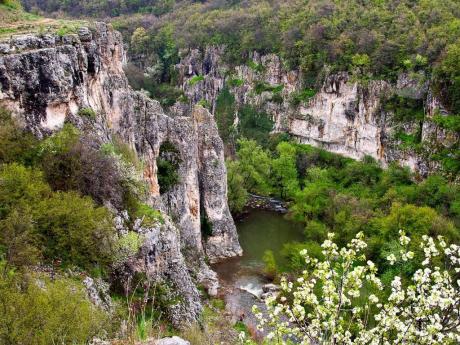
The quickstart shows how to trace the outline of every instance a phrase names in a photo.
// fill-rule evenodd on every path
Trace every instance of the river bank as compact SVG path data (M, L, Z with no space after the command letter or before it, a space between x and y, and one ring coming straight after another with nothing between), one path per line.
M243 256L229 259L212 266L218 275L220 283L219 296L225 301L227 314L231 315L232 322L243 322L255 338L261 338L263 334L256 329L257 321L252 313L252 306L256 305L263 310L264 302L261 297L265 293L264 286L273 282L266 275L264 271L265 265L263 259L264 254L268 250L272 251L277 260L282 260L281 254L284 244L295 241L302 241L304 237L304 229L301 224L290 221L284 217L288 208L283 209L276 199L254 196L253 201L257 202L258 208L248 208L243 217L239 218L236 222L240 243L243 249Z

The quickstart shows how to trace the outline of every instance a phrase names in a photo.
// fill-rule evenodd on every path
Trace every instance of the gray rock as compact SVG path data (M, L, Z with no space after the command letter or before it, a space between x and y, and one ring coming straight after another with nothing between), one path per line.
M92 39L92 34L88 27L83 27L78 29L78 35L80 39L81 42L90 42Z
M60 40L56 36L53 47L39 48L44 44L42 39L30 35L9 41L10 45L22 47L19 52L0 55L0 105L9 107L27 128L39 137L43 137L61 128L67 121L87 131L90 124L94 135L103 143L114 134L124 138L137 152L144 165L143 175L149 187L148 203L163 212L166 223L146 229L137 221L136 231L143 234L145 241L138 255L126 262L120 275L122 280L137 272L144 272L153 283L164 283L171 287L171 298L179 302L168 307L168 316L177 327L196 321L202 309L200 298L193 279L200 272L200 280L207 281L211 292L215 290L215 277L203 261L206 255L213 262L241 253L234 223L229 211L226 198L227 184L222 142L219 137L214 117L205 109L198 107L174 116L167 115L158 102L132 90L123 71L125 55L121 34L102 23L96 23L90 37L87 29L78 30L78 35L68 35ZM179 183L166 193L160 194L157 176L157 161L161 144L167 140L178 149L181 161L178 169ZM205 212L212 227L212 235L205 240L201 233L201 212ZM88 124L78 114L79 109L91 107L98 115L94 123ZM120 234L125 234L125 215L118 215L115 223ZM47 39L49 45L53 39Z
M0 54L8 54L11 50L10 46L9 44L1 43L0 44Z
M154 343L154 345L190 345L190 342L187 341L179 337L175 336L174 336L170 338L164 338L159 340Z
M87 277L82 281L85 287L88 295L88 297L93 304L107 311L112 311L112 300L109 293L109 285L101 279L92 279L91 277Z
M425 77L421 74L414 76L402 73L395 84L382 80L374 80L366 85L358 85L345 71L326 76L315 97L294 107L290 101L295 93L304 91L304 86L301 73L286 69L281 58L273 54L261 55L255 52L251 56L252 61L263 68L256 70L246 65L236 66L232 78L240 79L240 84L230 88L237 105L250 104L264 111L271 116L274 121L273 132L287 132L301 143L315 146L359 160L368 154L384 165L396 161L424 175L437 169L437 163L426 160L426 157L412 150L402 149L393 138L394 129L393 114L384 110L382 99L393 94L415 99L425 100L427 115L431 116L435 109L442 113L444 109L438 100L433 96ZM176 67L179 76L178 83L191 103L189 109L201 100L206 100L211 106L211 113L215 108L215 102L228 79L227 70L231 67L226 65L223 58L224 47L207 47L202 54L198 48L183 52L181 61ZM427 120L423 125L422 138L430 138L429 142L434 146L441 144L446 146L444 131ZM283 86L275 100L272 92L255 93L254 86L259 82L263 82L273 87ZM190 83L190 79L197 75L203 76L203 80L197 83ZM184 105L179 105L174 110L184 113ZM417 127L413 127L408 133L415 133ZM235 114L235 124L239 115Z

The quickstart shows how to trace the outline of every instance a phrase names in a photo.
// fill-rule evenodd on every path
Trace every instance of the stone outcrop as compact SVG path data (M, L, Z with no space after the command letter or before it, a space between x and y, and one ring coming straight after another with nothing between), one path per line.
M293 104L293 96L304 90L302 77L298 71L287 70L279 57L273 54L261 55L255 52L251 57L251 64L231 67L224 63L223 57L224 49L217 47L208 47L202 51L195 49L183 53L183 58L177 66L180 86L192 104L205 99L213 113L218 95L231 79L238 80L237 85L230 85L229 89L234 96L237 105L250 104L270 115L274 120L274 132L287 132L294 136L299 142L309 144L356 159L370 155L385 165L395 160L424 174L435 169L435 163L427 161L421 156L412 151L400 149L394 137L394 129L393 114L384 110L385 98L394 94L423 101L427 117L433 115L435 111L443 110L442 105L431 93L427 82L420 82L406 74L401 74L396 83L379 80L371 81L364 85L357 82L346 72L331 74L316 88L320 90L310 100ZM444 140L442 132L428 120L423 123L422 138L437 142ZM278 90L276 95L269 90L256 90L256 85L261 83ZM405 124L404 130L410 134L416 132L418 124ZM202 81L191 84L190 80L197 75L202 76Z
M195 285L197 276L207 286L215 290L216 277L205 263L205 257L214 262L224 258L241 254L235 226L229 211L226 199L227 187L222 141L219 137L213 116L206 110L200 107L194 107L193 111L173 116L166 114L159 103L130 88L123 70L125 55L121 35L105 24L97 22L93 29L82 28L75 34L62 37L50 35L40 36L29 35L12 37L9 41L0 44L0 105L9 108L20 122L39 137L47 136L69 122L84 130L90 128L101 143L109 141L114 135L120 136L136 150L144 166L144 177L149 187L149 204L161 210L165 216L165 223L149 229L142 229L145 241L138 256L128 264L132 271L142 271L152 278L168 281L182 298L179 304L171 307L170 317L176 323L195 320L201 309L199 295ZM165 193L160 193L157 175L157 158L162 144L167 141L177 148L180 158L178 170L179 182ZM82 116L80 110L90 107L96 114L95 119ZM202 235L201 226L204 219L211 225L211 234Z

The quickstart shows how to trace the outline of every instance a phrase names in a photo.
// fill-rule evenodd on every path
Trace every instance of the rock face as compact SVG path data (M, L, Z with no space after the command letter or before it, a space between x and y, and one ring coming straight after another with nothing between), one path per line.
M166 216L165 224L151 229L143 229L146 240L138 257L130 264L133 271L143 271L153 278L160 277L170 282L183 298L181 303L171 308L171 317L175 323L195 320L201 309L199 295L192 276L197 276L214 290L217 278L204 262L205 255L212 262L228 257L241 254L235 226L229 211L226 199L227 189L223 147L213 116L207 110L194 106L193 111L173 116L167 115L158 103L148 98L142 93L133 91L129 86L123 68L125 57L121 35L103 23L96 23L93 29L82 28L75 34L62 37L47 35L41 37L30 35L18 36L0 45L0 105L11 109L18 120L40 138L61 128L68 121L80 128L91 127L101 142L107 142L115 134L121 137L133 147L144 164L144 175L150 190L150 205L160 209ZM174 145L178 151L180 162L178 169L179 182L167 192L161 194L158 182L156 161L162 144L166 141ZM94 120L80 115L80 109L91 108L97 114ZM201 229L204 218L211 227L210 233L202 234Z
M253 53L250 64L233 67L226 65L223 60L223 48L208 47L202 51L195 49L183 53L183 58L177 66L179 77L179 85L192 104L205 99L211 106L211 111L214 112L218 95L227 84L234 97L237 105L250 104L270 115L274 122L274 131L291 133L299 142L323 148L358 160L368 154L385 165L393 161L397 161L424 174L436 168L433 162L429 162L413 151L400 149L394 135L396 125L393 120L395 114L384 110L385 100L388 96L397 95L412 99L420 100L424 105L427 119L438 110L444 110L438 100L432 96L427 82L421 82L402 73L395 84L378 79L363 85L355 81L346 72L333 74L325 78L317 93L310 99L293 103L293 97L303 91L303 81L299 72L286 69L278 56L271 54L261 56L257 53ZM441 131L428 121L423 121L421 138L437 142L443 139ZM418 130L419 123L404 124L404 131L410 135ZM189 82L196 75L202 76L203 80L196 83ZM264 85L269 87L257 89L256 85ZM230 83L234 79L238 83ZM276 88L276 93L270 90Z

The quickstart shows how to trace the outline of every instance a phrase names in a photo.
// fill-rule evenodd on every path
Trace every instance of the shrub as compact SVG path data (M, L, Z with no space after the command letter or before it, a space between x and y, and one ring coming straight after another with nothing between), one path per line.
M27 164L32 164L36 158L38 141L32 134L24 130L22 130L12 117L10 112L0 107L0 163L8 163L17 162Z
M143 220L142 225L147 227L152 226L158 222L163 223L164 221L162 217L161 212L158 210L153 209L153 208L146 204L139 204L135 214L135 217Z
M188 82L190 86L193 86L200 82L204 80L204 76L200 75L196 75L191 78L190 78Z
M212 106L211 105L206 99L202 99L196 104L198 105L208 109Z
M410 238L400 229L397 254L390 254L386 259L391 266L398 262L420 268L406 279L395 275L386 286L378 276L379 266L367 259L365 252L367 245L361 232L353 240L342 248L333 242L334 234L329 234L327 240L321 245L322 259L314 259L306 249L299 252L303 259L303 273L294 281L289 282L284 277L281 281L281 297L266 300L267 310L261 311L257 306L253 306L253 311L259 321L259 326L268 330L267 339L290 339L306 343L335 344L335 343L352 344L408 343L413 344L458 344L458 333L456 328L451 326L459 323L459 314L453 311L460 302L460 293L457 275L460 253L458 245L448 245L443 238L435 239L425 236L415 251L409 251ZM285 319L291 320L290 327L286 327Z
M122 209L123 185L123 179L116 161L117 157L111 156L103 153L108 151L106 146L102 152L94 148L92 144L85 138L79 138L77 132L60 132L49 138L48 143L44 142L44 148L41 158L41 165L45 174L46 179L54 190L66 191L77 190L84 195L90 196L99 204L109 201L116 209ZM124 159L136 161L130 151L120 144L113 149Z
M20 344L35 344L39 345L54 344L85 344L97 336L104 336L104 330L108 328L108 315L94 306L87 299L81 284L69 279L58 279L54 281L49 281L45 278L37 277L26 279L15 274L0 275L0 319L0 343L7 345ZM39 282L42 286L38 286Z
M179 152L175 146L170 141L165 141L160 147L160 151L159 155L157 159L157 166L158 170L157 175L158 183L160 187L160 193L166 193L174 186L179 182L179 177L178 170L181 160Z
M248 67L254 71L259 73L263 73L265 71L265 67L261 64L258 64L252 60L249 60L247 63Z
M227 86L231 88L237 87L241 87L244 83L244 80L236 78L232 78L227 81Z
M23 253L35 251L37 247L47 262L60 258L65 265L77 265L81 267L90 269L96 265L101 266L106 266L111 262L109 253L115 231L110 213L105 207L96 207L91 198L81 196L75 192L52 192L49 186L45 183L41 172L15 164L0 167L0 219L4 232L2 241L6 242L7 251L15 250L17 257L13 260L23 260ZM23 238L24 242L19 244L21 249L15 249L15 242L7 242L4 238L12 238L18 240L22 237L27 236L27 240ZM24 215L24 220L18 219L19 215Z
M112 215L105 207L96 207L91 198L82 197L75 192L56 192L48 199L42 200L33 211L37 231L42 239L44 247L44 256L49 260L60 259L64 265L74 265L90 269L96 266L108 266L111 260L110 250L115 237L115 229L112 222Z
M248 200L248 193L245 187L245 182L242 175L240 173L240 167L239 162L235 161L230 161L226 161L227 169L228 193L228 203L230 210L233 214L237 214L241 212L245 206Z
M271 86L265 82L259 82L261 81L255 83L254 90L257 95L259 95L264 92L271 92L275 94L278 94L283 90L284 86L284 85Z
M84 117L91 119L95 119L96 117L96 112L91 108L83 108L79 110L78 113L79 116Z
M291 98L291 102L290 100L291 105L295 107L300 105L301 103L305 103L307 102L316 95L316 91L312 89L304 89L304 90L292 93Z

